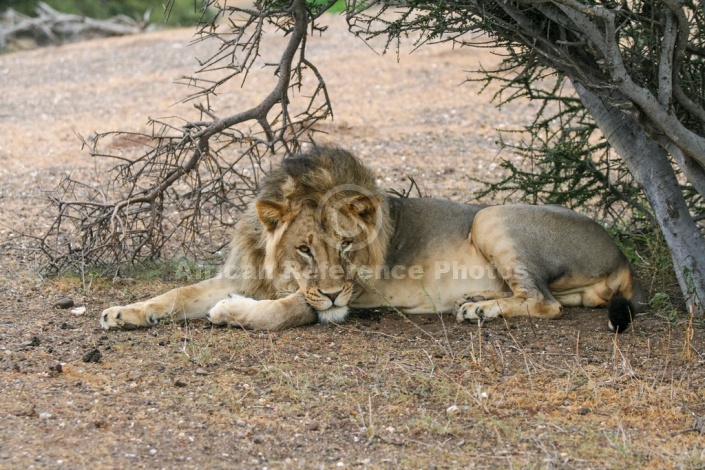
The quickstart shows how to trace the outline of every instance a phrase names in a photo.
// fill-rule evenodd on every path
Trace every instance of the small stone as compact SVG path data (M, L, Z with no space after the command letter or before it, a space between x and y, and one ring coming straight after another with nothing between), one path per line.
M94 349L84 354L83 359L82 357L83 362L89 363L94 362L92 363L97 363L101 360L102 356L101 352L97 349Z
M65 298L56 302L53 306L53 308L63 309L67 309L71 308L75 305L73 299L69 298Z
M586 415L590 413L592 411L588 408L584 407L582 409L581 407L578 413L581 415Z
M180 388L185 387L187 386L187 382L186 382L181 379L176 379L174 383L175 386Z
M320 424L319 423L314 421L315 422L310 422L306 424L306 429L310 431L316 431L320 428Z
M43 412L39 414L39 418L45 420L50 419L54 416L51 413L47 412Z
M201 368L197 368L195 371L195 374L198 375L207 375L208 373L205 369Z
M29 417L33 417L37 415L35 406L34 404L30 404L27 408L20 410L15 413L16 416Z
M84 306L80 306L82 307L78 307L71 309L71 313L77 316L80 316L86 313L86 307Z
M24 347L35 347L40 345L40 341L38 337L37 336L33 336L30 340L22 343L21 346Z

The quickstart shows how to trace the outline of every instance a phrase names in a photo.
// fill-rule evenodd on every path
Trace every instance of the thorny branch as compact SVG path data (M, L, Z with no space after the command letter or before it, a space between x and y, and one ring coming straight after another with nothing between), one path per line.
M216 52L204 60L193 77L183 78L182 82L199 89L184 101L193 101L201 117L178 124L153 119L151 134L109 132L83 142L93 157L115 161L113 182L103 188L96 188L67 177L49 197L58 212L53 224L40 240L41 249L51 260L45 271L54 272L85 266L102 267L113 272L123 263L155 258L169 246L178 246L187 253L202 257L217 251L226 238L221 232L233 223L235 212L242 210L256 191L264 157L285 156L297 151L305 138L314 131L314 125L332 114L329 97L322 77L314 65L305 58L306 35L321 28L315 23L316 13L305 0L280 1L261 0L251 8L238 8L210 0L209 5L217 14L199 27L197 41L215 41L218 45ZM271 66L278 81L259 105L226 117L218 117L211 105L221 85L238 76L245 80L250 69L261 60L259 50L265 27L272 27L289 39L278 64ZM127 147L136 145L144 150L134 156L104 152L101 145L107 137ZM314 89L306 96L301 92L305 73L314 76ZM223 26L229 27L229 34L221 31Z
M423 35L417 42L451 42L458 45L478 45L478 38L494 46L504 47L509 51L502 67L507 82L501 91L525 95L528 89L537 90L536 81L526 80L527 76L549 75L546 70L554 71L555 79L577 82L589 87L608 102L638 117L640 122L654 137L670 148L677 148L689 165L705 167L705 139L701 136L705 127L704 68L702 62L705 13L698 4L688 1L665 0L665 8L657 9L659 2L644 0L621 2L566 0L523 0L496 2L480 0L436 3L426 0L414 0L392 3L382 0L374 0L362 13L349 13L351 28L363 38L385 36L389 47L399 38L416 31ZM484 79L501 79L500 73L483 73ZM705 196L696 184L701 199Z

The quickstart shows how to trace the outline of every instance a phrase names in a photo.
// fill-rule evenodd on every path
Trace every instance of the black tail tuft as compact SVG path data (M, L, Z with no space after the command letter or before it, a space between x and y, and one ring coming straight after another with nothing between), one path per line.
M636 312L634 304L629 300L620 296L615 296L610 301L608 307L609 326L610 330L619 333L626 331Z

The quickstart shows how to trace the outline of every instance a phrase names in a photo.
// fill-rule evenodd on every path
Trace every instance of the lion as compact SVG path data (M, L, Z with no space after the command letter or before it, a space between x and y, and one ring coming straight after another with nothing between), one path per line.
M227 260L215 278L172 290L149 300L103 310L99 320L104 329L146 327L164 320L206 319L215 324L232 325L248 329L277 331L316 322L344 322L350 308L392 307L405 314L454 312L458 321L482 321L520 316L551 319L560 316L564 307L608 307L608 328L619 333L627 329L636 313L644 310L645 295L632 267L605 229L588 217L558 206L464 204L440 199L398 197L384 194L377 186L373 172L351 153L336 147L315 146L303 154L285 159L268 174L257 197L236 225Z

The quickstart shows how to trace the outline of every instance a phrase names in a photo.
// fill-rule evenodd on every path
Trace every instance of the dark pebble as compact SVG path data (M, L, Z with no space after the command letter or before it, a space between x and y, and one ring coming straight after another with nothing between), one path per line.
M69 298L65 298L60 300L53 305L54 308L63 309L67 309L71 308L75 305L73 300Z
M588 408L583 407L583 408L580 409L579 412L580 415L586 415L590 413L592 411Z
M40 345L40 341L38 337L37 336L33 336L30 341L27 341L21 344L22 347L35 347Z
M89 363L93 362L94 363L98 363L101 359L102 355L100 351L98 349L94 349L84 354L83 359L82 357L83 362Z
M175 386L180 388L188 386L186 385L188 384L184 381L180 379L177 379L174 383Z

